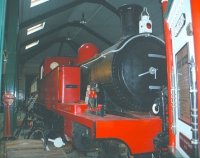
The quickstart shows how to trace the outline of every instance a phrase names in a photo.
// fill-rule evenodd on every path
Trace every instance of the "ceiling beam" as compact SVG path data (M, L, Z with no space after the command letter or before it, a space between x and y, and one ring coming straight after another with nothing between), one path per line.
M103 5L103 6L118 16L119 16L119 15L116 8L109 3L105 0L76 0L72 2L60 7L53 10L51 10L43 14L32 18L20 24L19 27L21 29L29 26L33 24L43 20L60 13L77 6L83 3L95 3Z
M19 27L21 29L29 26L36 23L48 18L55 15L65 11L69 9L79 5L83 3L85 1L81 0L76 0L72 2L60 7L53 10L51 10L43 14L32 18L20 24Z
M30 50L30 51L24 53L20 55L21 63L25 64L23 63L25 63L32 58L44 52L44 50L48 48L52 45L56 43L67 43L70 47L76 51L77 51L80 45L74 41L72 40L67 40L67 37L63 36L58 38L57 38L50 41L42 45L40 45L40 46Z
M75 50L77 53L77 51L80 46L81 45L75 42L76 41L69 39L71 40L65 40L64 43L66 43L71 46L71 48Z
M90 28L87 26L83 24L80 24L79 22L79 26L77 27L79 27L91 34L105 43L109 46L113 45L114 43L104 37Z
M61 43L60 41L60 45L58 51L57 56L61 56L62 50L64 44L63 40Z
M117 9L112 5L105 0L95 0L95 1L93 0L89 0L90 3L95 3L93 2L97 1L99 2L95 2L101 4L102 5L109 10L118 16L119 16L119 13Z
M39 39L52 34L63 29L67 27L78 27L83 29L97 38L104 42L110 46L111 45L113 45L113 43L104 37L88 27L86 25L82 24L78 21L71 21L73 22L68 22L57 27L49 31L43 33L26 41L21 44L20 47L24 47L29 44L38 40Z
M64 40L60 42L59 50L58 51L57 55L60 56L61 56L63 46L66 42L76 53L77 51L80 46L80 44L79 44L74 41L70 39L65 38Z
M29 51L25 51L27 52L21 54L20 56L21 56L20 58L23 63L27 62L27 61L41 53L42 51L48 48L52 45L56 43L60 43L60 42L64 41L65 37L60 37L55 39L54 39L42 45L40 45L37 47L33 48Z

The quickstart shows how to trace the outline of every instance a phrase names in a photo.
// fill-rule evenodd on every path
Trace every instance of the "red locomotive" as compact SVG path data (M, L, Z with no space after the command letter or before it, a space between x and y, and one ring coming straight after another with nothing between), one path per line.
M75 59L66 57L56 57L46 58L41 67L41 76L39 84L39 103L34 106L33 125L29 136L36 131L42 130L45 142L50 138L62 137L62 141L71 144L77 149L86 152L96 151L98 158L130 158L134 155L134 158L167 157L199 158L199 116L198 112L199 106L199 52L199 33L198 29L200 25L199 17L200 13L198 0L188 1L182 1L176 0L168 4L167 0L162 1L163 12L167 15L164 19L164 24L166 47L166 58L165 55L165 46L163 41L151 34L152 28L152 24L148 16L147 10L137 5L126 5L119 8L119 12L122 18L123 32L123 36L116 44L100 53L94 44L88 43L82 45L78 51L78 55ZM167 60L167 76L166 74L165 57ZM57 146L61 146L65 143L62 143ZM166 78L168 81L166 85Z
M78 56L74 59L66 57L56 57L46 58L41 67L41 73L39 85L39 104L35 106L35 113L40 116L32 132L38 128L46 129L47 133L47 137L51 137L49 133L54 133L54 137L60 136L66 141L71 142L78 150L83 151L99 150L101 157L128 157L135 156L146 153L150 155L155 151L155 144L160 145L160 139L158 134L163 132L164 127L162 124L162 119L150 112L153 105L160 105L160 109L165 104L164 97L161 97L162 86L166 85L165 56L165 46L163 41L156 37L150 34L151 30L150 23L144 25L145 31L138 35L140 16L147 16L145 8L142 12L142 7L137 5L126 5L119 8L119 13L121 14L123 26L123 38L113 46L100 53L94 44L88 43L82 45L78 51ZM126 19L132 19L135 21L129 21Z

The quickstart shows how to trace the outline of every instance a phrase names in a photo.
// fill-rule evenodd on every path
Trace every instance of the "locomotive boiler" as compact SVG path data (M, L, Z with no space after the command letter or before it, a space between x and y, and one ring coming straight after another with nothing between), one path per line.
M152 30L152 25L147 10L138 5L125 5L119 8L123 31L123 36L116 44L99 54L97 48L92 44L84 44L78 51L78 56L74 59L66 57L56 57L46 58L41 67L41 78L39 82L39 95L38 104L34 107L35 111L40 117L32 120L40 122L42 117L42 123L34 123L37 127L33 127L31 131L32 133L38 129L43 129L46 133L54 131L56 136L61 136L65 141L73 144L78 150L85 151L89 151L99 149L108 155L102 157L124 157L129 158L130 156L145 153L151 153L155 151L153 140L162 130L162 120L158 117L149 112L154 102L159 96L159 92L162 86L166 84L165 57L165 46L163 41L157 37L151 34ZM89 102L80 98L85 98L88 85L90 85L89 92ZM111 146L115 148L114 153L108 154L107 146ZM105 106L109 113L105 114ZM46 134L49 138L51 135ZM123 149L118 150L118 147ZM90 105L95 104L95 106Z
M121 16L121 19L123 31L123 37L113 46L109 48L102 52L99 56L88 62L82 65L82 69L89 69L87 70L83 70L83 75L82 79L84 80L85 76L89 83L95 83L102 87L104 91L104 100L110 100L109 104L102 101L107 104L119 107L123 110L127 110L146 111L150 110L156 97L158 97L158 92L162 86L166 84L165 54L165 47L164 42L160 39L148 33L143 33L139 34L139 23L141 16L147 16L146 10L142 11L142 7L135 5L126 5L119 8L119 12ZM148 22L141 26L140 27L147 27L147 29L151 30L151 23ZM86 76L85 72L89 72ZM84 84L88 82L83 81ZM83 92L86 90L83 88ZM108 107L109 109L114 107Z

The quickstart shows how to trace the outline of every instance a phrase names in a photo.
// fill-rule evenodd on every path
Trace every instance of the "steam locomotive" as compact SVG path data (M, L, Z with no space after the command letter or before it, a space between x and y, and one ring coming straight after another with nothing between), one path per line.
M92 60L94 61L87 62L80 66L89 69L89 74L86 75L84 71L82 79L84 80L85 76L90 76L89 79L87 78L90 82L100 84L106 92L106 94L112 101L116 105L126 110L146 111L150 110L149 108L153 105L154 99L155 101L157 91L159 90L161 86L166 84L165 56L165 49L164 42L158 38L150 34L142 33L144 34L138 34L139 30L138 26L142 9L141 7L135 5L130 7L131 9L126 6L119 7L119 12L122 18L123 34L123 38L113 46L109 48L104 51L97 57ZM146 27L145 25L140 27ZM148 25L148 22L145 24ZM82 89L85 91L85 88Z
M154 139L158 134L162 132L162 121L160 117L152 114L151 109L159 95L163 85L166 85L165 52L165 45L163 41L157 37L151 34L152 28L151 22L148 18L147 11L140 6L135 5L125 5L119 8L123 30L123 37L113 46L100 53L94 44L89 43L82 45L78 51L78 56L74 59L66 57L58 57L46 58L41 67L41 78L39 84L39 98L38 103L35 107L35 113L43 119L36 119L36 125L32 132L43 122L43 128L48 130L48 137L51 137L50 131L54 131L54 137L61 136L64 142L71 142L76 149L83 151L87 151L100 149L101 157L130 157L130 155L136 155L146 153L150 153L155 152ZM113 149L113 153L109 155L108 148ZM87 92L86 100L84 101L86 93Z

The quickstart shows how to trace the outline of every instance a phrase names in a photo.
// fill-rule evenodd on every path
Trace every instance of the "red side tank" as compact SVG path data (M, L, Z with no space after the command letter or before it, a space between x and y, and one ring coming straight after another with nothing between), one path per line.
M39 82L39 102L44 105L49 109L55 110L60 106L58 105L63 105L67 103L76 102L80 101L80 68L75 66L71 66L70 64L70 60L69 58L61 57L52 57L50 58L46 58L43 63L41 67L43 67L43 74L44 74Z

